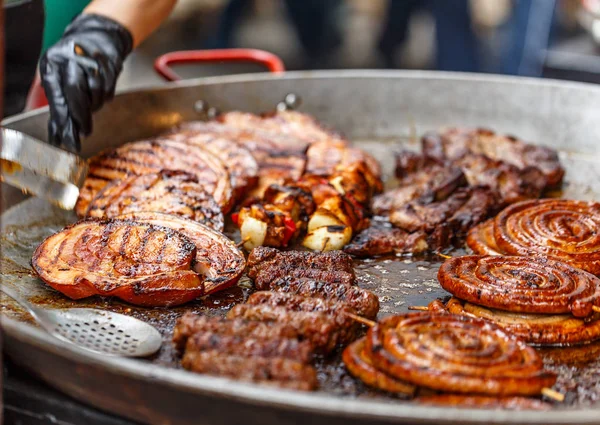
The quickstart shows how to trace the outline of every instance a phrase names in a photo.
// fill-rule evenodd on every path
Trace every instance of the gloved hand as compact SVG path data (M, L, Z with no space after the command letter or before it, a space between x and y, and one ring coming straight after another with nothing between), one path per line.
M62 38L45 52L40 62L41 81L49 103L50 115L48 126L50 143L57 146L62 145L70 151L79 151L81 147L79 134L88 135L92 132L92 113L101 108L103 104L114 96L116 83L126 57L132 51L133 41L131 33L124 27L113 20L99 15L89 14L81 14L66 29Z

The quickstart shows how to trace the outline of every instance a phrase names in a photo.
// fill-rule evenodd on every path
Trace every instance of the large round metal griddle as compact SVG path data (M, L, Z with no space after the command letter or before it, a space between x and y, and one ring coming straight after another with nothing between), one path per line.
M165 348L153 359L139 360L102 357L62 344L34 326L20 310L4 297L0 303L5 352L15 361L65 393L113 413L151 424L288 424L296 423L329 424L405 423L414 424L527 423L546 424L600 424L600 406L593 401L600 399L600 346L588 346L582 351L564 351L565 357L589 356L593 359L584 366L556 366L563 376L559 386L574 380L581 383L580 390L569 392L567 404L548 412L476 410L422 406L364 390L337 365L325 365L319 370L324 383L322 391L308 394L261 387L182 371L168 341L170 330L179 314L186 309L220 315L231 305L244 299L248 292L237 287L218 296L172 310L141 309L108 300L92 299L75 303L50 290L31 274L29 262L32 250L44 236L75 220L74 214L58 210L38 199L26 199L18 192L3 185L2 281L17 287L33 302L51 307L79 305L100 307L131 314L157 325L165 336ZM559 149L568 174L562 197L600 200L600 87L576 83L448 73L384 71L323 71L319 72L294 72L279 76L257 74L187 81L181 84L120 94L96 116L94 135L84 142L84 155L89 156L107 147L156 134L184 120L199 119L194 104L201 99L222 110L269 111L290 92L300 95L303 101L300 110L315 115L318 119L340 131L381 160L389 176L393 159L392 151L415 146L415 135L446 125L487 127ZM374 290L382 300L381 316L406 310L407 305L422 304L444 294L434 278L439 258L390 258L356 262L361 286ZM3 124L43 139L46 135L46 109L8 119Z

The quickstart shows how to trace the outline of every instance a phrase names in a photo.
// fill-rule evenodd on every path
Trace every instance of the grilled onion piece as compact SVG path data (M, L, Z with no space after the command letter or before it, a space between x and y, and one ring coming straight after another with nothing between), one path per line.
M205 293L210 294L227 288L235 284L239 279L244 271L246 262L243 254L231 240L221 233L199 223L169 214L150 212L140 212L123 215L118 218L160 226L172 229L189 238L196 245L196 254L193 269L205 278Z
M518 313L572 314L576 317L589 317L593 312L593 305L600 306L600 279L591 274L562 262L540 257L488 256L464 256L447 259L439 269L438 280L443 288L458 298L483 306Z
M154 139L129 143L115 149L100 154L90 160L90 170L80 194L76 207L76 211L79 216L84 216L92 199L109 181L122 179L131 174L140 175L167 170L179 170L189 172L195 175L206 191L210 193L224 212L228 212L232 206L233 198L229 174L225 166L217 157L201 148L173 140L165 139Z
M118 181L111 182L100 191L91 202L87 213L87 217L104 218L112 218L124 214L139 212L158 211L164 213L176 215L202 223L218 231L222 231L224 227L223 215L218 205L210 194L203 189L203 184L199 183L195 176L186 172L176 171L162 171L158 173L147 174L139 176L133 175Z
M505 396L527 396L540 395L543 388L550 387L556 382L556 375L543 371L543 362L533 348L529 347L522 341L507 334L499 327L487 321L456 315L424 312L387 317L368 330L365 350L375 367L389 375L416 385L447 392Z
M33 268L45 283L73 299L80 299L94 295L113 296L134 304L148 306L171 306L185 303L204 294L204 281L191 267L196 254L196 247L187 237L168 228L122 220L99 221L87 220L74 224L47 238L35 250L32 261Z
M353 376L359 379L367 385L378 389L384 391L412 396L415 393L416 387L412 385L388 375L374 367L369 356L365 354L364 348L365 344L365 338L361 338L351 344L344 350L342 358L346 367Z
M570 314L559 315L514 313L482 307L452 297L446 304L446 308L450 313L485 319L494 322L506 331L530 344L543 345L571 345L587 343L600 339L600 318L588 322L574 317Z
M520 202L505 208L493 221L493 239L500 253L511 255L530 256L546 256L566 263L594 274L600 275L600 203L569 200L543 199ZM472 235L470 246L478 255L486 249L481 247L487 243L489 233L482 233L480 228L479 235ZM490 232L484 226L484 232ZM495 249L491 243L491 249Z

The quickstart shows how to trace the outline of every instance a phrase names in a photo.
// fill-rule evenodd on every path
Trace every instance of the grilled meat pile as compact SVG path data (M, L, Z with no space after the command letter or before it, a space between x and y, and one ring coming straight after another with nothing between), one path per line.
M344 361L350 372L368 384L384 390L395 390L406 395L412 395L417 388L421 387L448 393L507 397L518 396L540 396L543 388L554 386L557 376L543 370L542 360L533 348L529 347L521 340L511 336L497 326L485 320L450 314L425 312L386 317L369 329L367 336L347 348L344 353Z
M356 286L350 257L340 252L315 253L291 251L283 252L267 247L258 247L252 251L248 260L249 273L259 291L252 294L245 303L232 308L225 319L186 314L179 321L174 331L173 342L183 353L182 365L192 371L311 391L317 387L316 373L311 363L315 354L327 355L339 346L352 342L357 336L359 325L352 315L376 318L380 303L374 294ZM243 359L248 359L245 371L238 370L238 365L244 364Z
M396 156L396 175L399 180L399 187L377 196L372 201L372 212L382 218L372 221L372 226L356 236L352 242L345 247L346 252L359 256L370 256L391 253L416 253L428 250L438 251L453 245L461 245L470 229L512 203L540 197L545 189L556 187L561 183L564 173L556 153L548 148L530 145L511 137L498 135L488 130L451 129L437 133L426 134L421 141L422 153L404 151ZM386 221L394 226L385 226Z
M468 246L477 254L501 254L525 256L540 255L561 261L599 276L600 274L600 203L570 200L544 199L520 202L507 207L494 218L481 224L470 231L467 240Z
M600 279L591 274L558 261L540 257L480 256L465 256L448 259L440 268L438 276L441 286L456 297L449 300L445 307L451 313L484 318L495 322L504 329L530 343L540 345L566 345L587 343L600 338ZM437 309L435 304L430 308Z
M243 207L231 217L240 228L245 248L249 250L256 246L285 247L294 239L308 233L303 240L304 247L320 251L341 249L354 234L367 226L371 197L382 190L381 171L377 162L368 154L351 146L340 136L324 129L313 117L296 112L284 111L261 116L239 112L228 112L209 122L189 122L155 138L130 143L102 153L91 159L90 170L76 207L79 217L111 218L124 213L139 211L155 211L175 214L208 224L222 231L223 214L227 214L237 203Z
M350 240L352 233L366 227L368 206L372 194L381 190L380 170L376 161L364 152L349 146L343 138L325 130L311 117L295 112L280 112L263 116L230 111L209 122L192 122L152 139L133 142L101 153L90 160L90 171L82 189L76 207L77 214L84 219L95 218L103 221L83 222L64 230L42 244L33 260L34 266L44 281L72 297L79 298L95 294L118 296L131 302L147 305L175 305L225 288L236 282L244 267L243 256L223 234L209 232L202 224L219 231L224 230L224 215L230 212L236 203L243 202L248 206L232 216L240 227L244 245L248 248L260 245L284 246L307 229L304 245L315 250L339 249ZM143 260L148 248L144 236L131 243L129 231L120 231L113 237L112 232L120 221L108 221L116 218L132 223L123 226L137 229L141 224L157 227L176 228L173 235L156 241L150 254L152 266L136 268L133 258ZM93 253L103 259L89 264L68 259L80 252L45 248L52 243L69 247L84 244L91 238L98 232L101 242ZM188 279L177 291L170 289L178 284L168 274L158 279L153 274L171 269L170 259L161 255L185 242L190 249L171 266ZM95 276L98 261L109 271L112 261L131 263L128 270ZM65 263L54 271L41 269L60 262ZM122 242L118 246L111 238Z
M230 240L220 233L198 222L168 214L147 212L143 213L132 213L109 220L84 220L68 227L44 240L35 251L32 260L33 268L44 282L73 299L80 299L94 295L113 296L134 304L148 306L172 306L182 304L204 295L223 289L237 282L245 266L245 257Z

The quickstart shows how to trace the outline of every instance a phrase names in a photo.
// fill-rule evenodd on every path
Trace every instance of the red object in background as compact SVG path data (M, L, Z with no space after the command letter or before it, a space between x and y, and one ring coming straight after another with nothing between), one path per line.
M191 64L205 62L249 62L259 64L265 66L271 73L281 73L285 71L285 67L282 60L278 56L266 51L255 49L217 49L213 50L202 50L180 51L171 52L163 55L157 58L154 64L154 68L158 74L169 81L176 81L182 78L172 70L171 65L182 64ZM38 74L35 79L29 94L26 106L26 110L36 109L47 105L48 103Z
M285 71L284 63L278 56L266 51L255 49L216 49L214 50L198 50L170 52L157 58L154 64L154 68L158 74L169 81L174 81L181 80L181 77L171 69L171 65L182 64L190 64L206 62L249 62L264 65L271 73L281 73Z
M36 72L36 76L29 93L25 108L26 111L46 106L48 105L48 102L45 93L41 84L40 76Z

